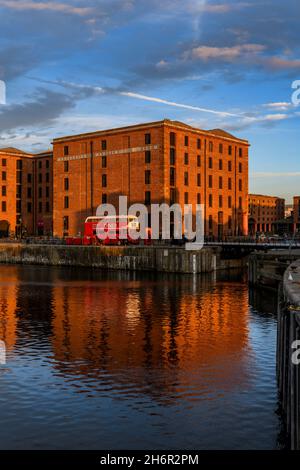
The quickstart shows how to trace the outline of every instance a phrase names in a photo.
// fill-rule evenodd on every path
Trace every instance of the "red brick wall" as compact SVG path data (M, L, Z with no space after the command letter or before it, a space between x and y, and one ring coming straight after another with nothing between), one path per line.
M188 192L188 203L197 204L197 194L200 194L201 200L206 206L206 234L216 235L247 234L248 194L248 143L226 136L216 135L169 121L158 122L121 129L59 139L54 140L54 235L62 236L64 232L63 225L64 217L68 217L69 223L68 235L75 235L83 231L84 221L86 217L95 213L96 208L102 201L102 194L107 194L107 203L117 204L119 195L127 195L130 203L144 203L146 191L151 191L151 203L169 202L171 190L170 181L170 132L176 133L176 161L174 166L176 177L175 185L176 201L183 205L185 200L185 193ZM145 151L141 150L130 153L117 153L110 156L109 152L132 148L145 147L145 136L151 133L151 146L159 146L151 151L151 163L145 164ZM102 169L102 157L96 154L102 151L102 140L107 141L107 168ZM151 170L151 184L145 184L145 170ZM107 188L102 188L102 174L107 174ZM213 206L208 208L209 194L213 195ZM184 172L188 172L188 187L184 183ZM197 185L197 173L201 174L201 187ZM64 198L69 197L69 208L64 207ZM64 183L66 177L69 181L69 189L65 190ZM65 162L61 159L67 160L69 165L68 171L64 171ZM201 156L201 166L197 167L197 155ZM212 188L208 188L209 174L212 178ZM197 150L197 141L201 138L201 150ZM209 216L212 216L212 229L209 230ZM231 196L232 208L228 207L228 196ZM189 161L185 164L184 153L188 153ZM219 177L222 177L223 188L219 188ZM189 137L189 145L185 147L185 136ZM232 188L228 189L228 178L231 178ZM64 149L67 145L69 154L64 156ZM212 169L209 168L209 157L212 157ZM219 144L223 144L223 153L220 153ZM227 151L230 144L232 148L232 155ZM227 225L231 216L232 222L231 228ZM231 161L231 171L228 170L228 161ZM94 158L90 158L92 144ZM217 224L221 214L223 223ZM219 160L222 160L222 169L219 169ZM209 141L214 145L210 152ZM218 197L222 196L222 208ZM242 156L239 156L239 149L242 149ZM88 154L88 158L84 158L84 154ZM241 179L241 188L238 187Z
M277 197L268 196L264 195L249 195L249 219L255 220L255 226L254 231L263 232L272 232L272 224L275 222L283 219L285 215L285 200Z

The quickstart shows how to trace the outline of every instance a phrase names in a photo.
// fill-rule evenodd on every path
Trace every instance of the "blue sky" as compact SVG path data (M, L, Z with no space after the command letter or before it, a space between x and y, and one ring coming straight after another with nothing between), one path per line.
M220 127L250 141L250 191L283 196L289 202L294 194L300 194L300 167L299 152L300 108L291 104L292 82L300 79L300 45L299 28L300 6L298 0L203 1L199 0L59 0L0 0L0 77L7 85L7 105L0 105L0 147L13 146L30 151L38 151L49 147L52 138L57 136L167 118L179 120L206 129Z

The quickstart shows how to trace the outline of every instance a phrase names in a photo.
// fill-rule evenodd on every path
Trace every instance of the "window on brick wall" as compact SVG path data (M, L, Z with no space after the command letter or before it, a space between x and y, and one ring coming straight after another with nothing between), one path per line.
M200 167L201 167L201 156L199 155L197 155L197 166Z
M201 194L199 193L197 193L197 204L201 204Z
M243 152L242 148L239 148L239 157L242 157L243 156Z
M184 185L187 186L188 186L189 182L189 177L188 172L184 172Z
M189 145L189 138L190 137L186 136L184 138L184 145L187 146Z
M170 186L175 186L175 179L176 175L175 172L175 168L172 168L171 166L170 171Z
M208 165L211 170L213 167L213 161L212 157L209 157L209 163L208 161L209 165Z
M64 208L67 209L69 208L69 198L70 197L66 196L64 198Z
M49 183L50 179L50 174L48 173L46 173L46 182Z
M63 225L64 231L67 231L69 228L69 218L68 216L64 216L63 219Z
M230 161L228 161L228 171L232 171L232 162Z
M67 172L69 171L69 162L68 161L64 161L64 171Z
M38 197L41 198L42 198L42 187L39 187L38 190Z
M102 176L102 187L107 187L107 175L105 174L103 175Z
M170 132L170 145L172 146L176 146L176 134L174 132Z
M201 147L201 140L199 137L197 140L197 149L199 149L200 151Z
M223 168L223 162L220 158L219 160L219 170L222 170Z
M102 195L102 204L107 204L107 195L108 194L104 193Z
M145 145L150 145L151 143L151 135L152 134L148 133L146 134L145 135Z
M189 164L189 155L190 154L186 153L184 155L184 164L187 165Z
M221 175L219 178L219 189L223 189L223 179Z
M107 141L106 140L102 140L101 143L101 148L103 151L107 150Z
M17 160L16 165L16 166L18 170L22 170L22 160Z
M190 193L186 192L184 194L184 204L188 204L189 202L189 194Z
M32 189L33 188L29 187L27 189L27 197L30 198L32 197Z
M49 160L46 160L46 169L49 169L50 165L50 164Z
M7 208L6 203L6 201L2 201L2 205L1 203L2 208L2 212L6 212Z
M146 170L145 173L145 184L151 184L151 172L150 170Z
M221 142L219 145L219 153L221 153L222 155L223 151L223 145Z
M33 203L29 202L27 204L27 212L30 213L32 212L32 204Z
M39 173L38 178L38 182L41 183L42 183L42 173Z
M145 205L150 205L151 203L151 193L150 191L146 191L145 194Z
M42 161L39 161L38 164L38 168L41 169L42 169Z
M176 161L176 152L175 148L170 148L170 165L175 165Z
M46 186L46 198L49 198L50 194L50 190L49 186Z
M106 168L107 166L107 158L108 157L104 156L102 158L102 168Z
M213 186L213 179L212 175L209 175L209 179L208 182L209 188L212 188Z
M151 151L145 151L145 164L150 164L151 162Z
M213 197L211 193L209 196L209 207L213 207Z
M242 173L242 163L239 163L239 173Z
M48 200L46 203L46 213L49 213L50 211L50 204Z
M67 191L69 190L69 178L65 178L64 181L64 190Z
M232 148L231 144L228 148L228 154L231 155L232 155Z
M228 208L232 208L232 197L230 196L228 196Z
M213 142L210 141L209 144L209 152L213 152Z
M5 181L6 181L6 171L2 171L2 180Z
M170 191L170 203L172 206L175 202L176 204L176 190L173 188L171 188Z
M68 146L64 146L64 156L70 155L69 154L69 147Z
M7 159L3 158L5 159L2 159L2 166L6 167L7 165Z
M7 194L6 186L2 186L2 196L6 196Z
M223 206L223 199L222 195L219 195L219 208L222 208Z
M239 179L239 191L242 191L242 181L243 180Z

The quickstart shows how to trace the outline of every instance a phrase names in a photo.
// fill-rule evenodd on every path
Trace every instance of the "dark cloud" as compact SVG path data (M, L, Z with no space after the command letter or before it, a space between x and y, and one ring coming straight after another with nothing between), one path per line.
M5 106L1 107L0 118L0 128L2 133L22 128L29 128L33 126L44 126L52 122L64 112L74 107L74 99L67 95L40 88L31 99L21 104L16 104L9 106Z

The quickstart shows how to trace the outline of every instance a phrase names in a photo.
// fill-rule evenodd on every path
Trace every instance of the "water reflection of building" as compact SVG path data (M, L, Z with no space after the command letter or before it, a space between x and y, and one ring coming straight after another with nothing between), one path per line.
M83 374L93 377L113 376L116 382L147 384L158 393L163 390L177 388L187 382L201 388L201 372L214 369L214 374L211 378L212 384L227 377L227 386L233 387L236 380L243 380L242 370L248 351L248 289L240 284L233 285L224 283L216 289L210 285L205 289L199 279L194 287L191 278L186 282L179 278L171 282L125 282L120 284L110 281L100 284L90 283L85 287L75 282L68 286L54 288L55 315L53 321L53 347L58 368L70 374Z
M25 347L36 347L41 354L53 352L53 360L49 359L53 372L63 376L71 384L78 386L89 383L91 388L107 386L110 393L124 393L129 390L135 393L149 394L160 400L174 400L174 394L197 394L207 393L208 383L212 394L219 386L231 388L245 379L245 363L248 353L248 290L246 284L221 282L215 284L210 277L170 276L159 278L149 275L145 279L135 280L134 274L130 280L126 273L113 277L90 274L77 279L75 274L69 277L63 271L38 268L6 267L0 274L0 339L5 341L8 348L21 350Z
M12 267L8 270L1 271L0 296L0 340L4 341L8 350L13 348L15 344L16 340L17 321L15 313L16 309L16 287L17 275L18 267Z

